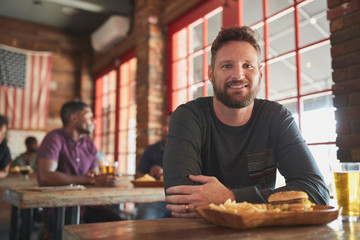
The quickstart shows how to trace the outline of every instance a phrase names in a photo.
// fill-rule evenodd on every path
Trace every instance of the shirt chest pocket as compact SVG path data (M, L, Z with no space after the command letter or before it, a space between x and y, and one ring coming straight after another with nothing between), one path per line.
M260 185L265 188L268 187L273 187L276 179L276 166L274 158L272 149L266 149L266 150L254 153L247 153L248 169L250 181L253 185Z

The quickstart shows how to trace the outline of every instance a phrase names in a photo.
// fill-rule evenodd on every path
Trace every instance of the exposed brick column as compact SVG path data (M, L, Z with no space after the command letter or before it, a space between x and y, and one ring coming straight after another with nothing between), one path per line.
M79 57L79 81L78 85L79 89L79 93L78 93L81 101L85 102L87 104L91 107L93 107L94 102L94 98L95 80L91 75L90 69L91 65L92 56L91 55L92 51L89 39L82 38L81 41L81 54Z
M339 148L337 155L339 160L346 162L360 162L360 0L328 0L328 19L330 20L332 68L333 68L333 78L334 84L332 89L334 96L334 105L337 109L335 115L337 122L337 135L336 144Z
M165 86L163 78L164 74L164 37L162 33L162 27L159 21L163 7L163 1L159 0L137 0L135 8L135 25L133 29L136 33L136 54L138 59L137 64L137 78L136 92L137 112L137 127L138 131L137 144L137 163L148 145L153 143L159 140L161 136L161 129L164 116L165 102Z

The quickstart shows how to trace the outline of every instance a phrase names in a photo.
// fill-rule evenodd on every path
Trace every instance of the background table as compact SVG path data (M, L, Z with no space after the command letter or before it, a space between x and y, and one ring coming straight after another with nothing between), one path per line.
M31 187L38 186L37 182L37 178L36 174L30 173L27 181L20 173L10 173L6 178L2 179L0 179L0 196L4 196L3 195L3 193L6 188L21 187ZM28 210L24 210L20 211L18 208L14 207L10 204L3 201L1 197L0 200L0 214L1 232L6 231L8 232L11 226L11 214L18 215L19 218L21 214L20 212L24 212ZM8 239L6 234L2 233L4 234L0 234L0 239Z
M57 224L56 223L55 235L57 239L61 239L61 232L64 225L65 207L72 207L70 213L72 215L70 224L79 223L79 206L94 205L111 205L129 202L137 203L144 202L151 202L164 201L165 197L163 187L149 188L135 188L128 184L129 185L122 185L119 187L87 187L83 190L70 190L63 187L16 187L5 189L3 196L3 200L11 204L16 209L51 208L56 208L55 212ZM11 233L9 238L14 239L17 239L16 230L19 224L15 220L15 215L12 215ZM22 230L25 236L30 235L31 229L30 224L21 224L26 227ZM28 211L27 219L31 222L31 211Z
M338 240L342 239L351 240L360 239L360 223L357 222L352 224L347 223L336 220L328 224L322 225L296 226L255 228L243 230L227 228L214 225L200 218L164 218L166 219L143 220L134 220L115 222L87 224L73 225L68 225L63 228L63 239L70 240L90 240L102 239L113 240L117 239L140 240L177 239L195 240L194 239L215 239L270 240L286 240L290 239L313 240L330 240L334 239Z
M27 181L20 173L13 174L15 173L11 173L7 178L1 179L0 180L0 189L3 190L7 188L16 187L29 187L38 186L36 174L29 174L29 177Z
M11 188L5 189L3 196L3 200L19 208L36 208L59 207L81 206L90 205L107 205L118 204L126 202L133 202L137 203L142 202L149 202L164 201L164 189L160 187L137 188L131 187L87 187L83 190L68 190L64 188L58 187L45 188L41 187L15 187Z

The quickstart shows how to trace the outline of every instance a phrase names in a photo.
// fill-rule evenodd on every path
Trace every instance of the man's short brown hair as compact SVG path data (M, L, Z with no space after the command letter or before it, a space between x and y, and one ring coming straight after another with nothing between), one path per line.
M211 65L213 69L214 67L217 51L226 43L232 41L244 41L250 43L254 48L256 50L259 61L260 61L261 51L260 47L258 43L259 38L259 34L255 31L249 27L245 26L240 27L236 26L235 27L223 28L221 30L218 34L212 45L211 50Z

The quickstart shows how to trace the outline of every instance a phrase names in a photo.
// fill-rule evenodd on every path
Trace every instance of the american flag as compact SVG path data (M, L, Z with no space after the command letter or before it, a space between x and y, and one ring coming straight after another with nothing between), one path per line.
M27 129L40 130L46 127L48 111L49 93L49 84L51 76L51 71L52 55L48 52L42 52L28 51L0 45L0 114L7 116L9 120L9 129Z

